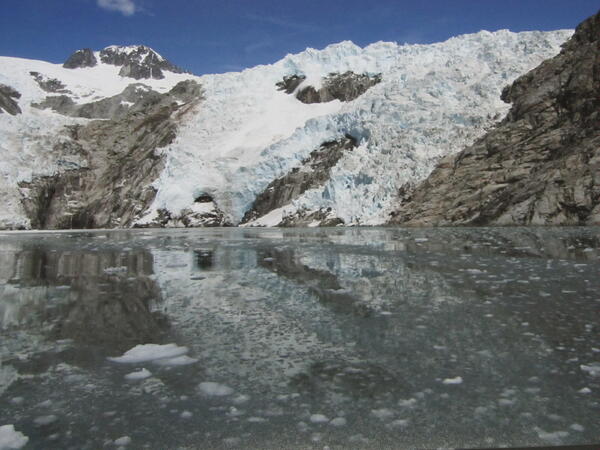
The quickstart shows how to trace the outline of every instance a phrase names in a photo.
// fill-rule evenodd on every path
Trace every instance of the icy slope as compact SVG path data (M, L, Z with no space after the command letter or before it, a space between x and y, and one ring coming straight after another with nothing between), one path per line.
M121 92L136 80L119 76L120 67L102 63L90 68L67 69L58 64L10 57L0 57L0 84L4 84L16 89L21 95L17 102L23 113L14 116L6 113L0 114L0 206L0 228L29 228L29 222L21 205L21 194L16 183L23 181L30 181L37 176L53 175L71 164L85 166L86 162L78 160L67 160L54 148L57 144L66 140L63 131L65 125L88 122L86 120L67 117L48 110L42 110L32 107L32 103L38 103L50 95L57 95L43 90L29 72L37 72L47 79L57 79L64 85L69 97L79 104L86 103L115 95ZM142 80L144 84L159 92L166 92L178 82L195 77L188 74L178 74L165 72L166 77L161 80Z
M330 182L323 188L309 191L262 224L276 225L282 216L304 208L310 211L328 207L347 224L377 224L385 221L396 192L403 183L426 177L440 156L460 150L506 113L508 107L499 100L501 89L515 78L558 52L560 44L570 36L571 31L513 33L504 30L460 36L439 44L401 46L391 43L377 43L362 49L348 41L332 45L321 51L310 49L296 55L289 55L273 65L256 67L243 72L201 77L207 99L198 112L197 118L182 128L175 143L166 150L167 167L155 184L158 192L153 208L177 212L193 203L194 196L209 193L236 224L254 199L272 180L288 172L324 141L336 139L347 133L362 141L359 148L346 154L333 170ZM342 73L349 70L357 73L382 74L383 81L352 102L304 105L291 96L272 88L287 75L304 74L307 78L303 85L318 86L322 77L333 72Z
M460 36L435 45L401 45L379 42L363 49L347 41L319 50L310 49L287 57L272 65L260 66L237 73L200 76L164 71L165 79L138 80L162 94L184 79L194 79L203 84L205 99L179 128L175 142L159 151L166 167L154 183L157 193L150 210L140 214L139 224L151 223L161 209L176 215L186 208L194 209L194 199L208 193L232 223L238 223L258 194L275 179L289 172L324 142L349 134L359 140L359 147L344 155L331 172L331 179L325 186L304 192L296 201L269 215L266 224L276 225L283 216L305 209L312 211L327 207L347 224L376 224L385 222L399 187L406 182L419 180L427 176L440 156L463 149L509 109L499 99L501 89L517 77L558 52L560 44L571 35L571 31L513 33L502 31ZM88 161L60 150L69 139L63 126L89 121L31 107L51 94L42 89L29 72L38 72L46 79L58 79L75 103L82 104L113 96L137 80L119 76L120 67L102 62L97 51L98 65L70 70L56 64L0 56L0 83L14 88L22 95L18 102L22 115L0 114L0 228L30 227L30 223L23 211L18 183L41 176L57 174L74 167L85 168ZM319 87L324 75L347 72L382 76L382 81L353 101L305 104L275 87L286 75L305 75L303 86Z

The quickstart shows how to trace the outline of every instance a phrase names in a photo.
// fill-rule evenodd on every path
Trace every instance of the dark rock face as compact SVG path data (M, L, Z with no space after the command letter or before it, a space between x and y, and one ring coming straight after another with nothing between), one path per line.
M93 67L97 65L97 60L92 50L88 48L78 50L71 55L63 65L64 68L74 69L77 68Z
M21 110L16 100L20 98L21 94L12 87L0 84L0 115L5 110L8 114L15 115L20 114Z
M178 73L183 73L184 71L160 56L150 48L142 45L134 48L129 48L113 46L106 48L100 52L100 58L103 63L118 66L122 66L119 75L136 79L164 79L163 70Z
M284 217L281 223L278 224L279 227L306 227L317 222L319 227L331 227L344 225L344 220L333 215L330 207L325 209L320 209L316 211L302 210L296 211L295 214Z
M92 121L88 124L67 127L67 138L55 146L54 151L66 160L75 156L80 160L88 161L86 165L65 166L66 170L51 177L39 177L28 183L21 183L22 202L33 228L49 229L129 227L148 208L155 196L155 191L151 184L158 176L164 165L164 159L154 151L171 143L175 137L178 123L202 98L202 88L194 81L178 83L169 93L160 95L159 101L151 101L145 108L127 113L123 117L113 120ZM186 102L180 105L174 100Z
M120 94L97 101L84 104L76 104L68 95L49 96L41 102L31 106L41 109L51 109L66 116L93 119L117 119L122 118L131 113L142 113L152 106L165 101L165 97L142 83L133 83L126 87ZM177 84L169 93L170 98L184 102L188 102L203 95L201 86L192 80L187 80Z
M578 26L574 35L563 47L561 53L520 78L504 90L502 99L514 103L507 117L492 131L457 155L444 158L430 176L411 193L405 193L391 223L421 226L460 225L600 225L600 12Z
M302 166L271 182L263 192L258 195L252 206L243 218L242 223L249 222L289 203L309 189L313 189L323 185L329 180L331 168L335 166L345 151L352 150L357 144L357 140L348 134L342 139L325 143L315 150L302 162Z
M51 109L61 114L73 117L87 118L92 119L116 119L121 118L131 112L139 112L143 111L149 107L162 101L164 97L143 84L135 83L126 87L120 94L97 101L84 104L76 104L68 95L52 96L47 97L43 101L31 106L41 109Z
M40 87L40 88L46 92L53 93L57 93L66 94L71 92L65 88L67 87L59 80L52 78L48 78L38 72L33 71L29 73L34 79Z
M227 219L222 211L214 201L201 203L210 204L209 208L203 208L199 209L191 208L187 208L183 210L178 214L174 214L165 209L160 209L156 218L149 223L142 225L138 224L134 225L139 228L169 228L180 227L191 228L214 227L228 227L233 225Z
M370 76L365 74L356 74L349 71L342 74L333 73L324 78L322 87L318 90L311 86L304 87L297 91L301 84L305 81L306 77L302 75L295 75L284 77L283 81L276 84L279 90L282 90L289 94L296 92L296 96L302 103L320 103L329 102L337 99L344 102L348 102L357 98L365 92L371 87L381 82L381 75Z

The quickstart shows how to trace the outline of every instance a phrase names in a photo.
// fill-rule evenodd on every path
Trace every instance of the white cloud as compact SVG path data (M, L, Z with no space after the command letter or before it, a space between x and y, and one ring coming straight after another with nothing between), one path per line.
M126 16L130 16L134 14L138 8L136 6L133 0L97 0L97 5L101 8L111 11L116 11L121 13Z

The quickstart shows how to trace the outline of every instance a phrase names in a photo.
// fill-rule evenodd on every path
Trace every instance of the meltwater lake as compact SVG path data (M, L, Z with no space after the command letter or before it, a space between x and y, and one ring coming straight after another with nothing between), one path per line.
M29 439L24 449L175 448L401 448L482 447L584 444L600 443L600 228L487 228L409 229L391 228L147 230L38 233L0 233L0 425L11 425Z

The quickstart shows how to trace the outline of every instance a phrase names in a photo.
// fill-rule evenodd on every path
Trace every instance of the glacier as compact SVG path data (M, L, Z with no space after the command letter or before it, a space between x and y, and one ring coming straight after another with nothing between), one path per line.
M161 94L182 80L194 79L202 85L205 99L180 123L175 141L158 151L165 160L165 168L153 184L157 194L149 210L140 215L136 224L151 223L161 209L175 214L192 207L198 195L209 194L231 223L238 224L258 194L273 180L300 166L305 158L321 144L351 134L359 143L358 147L344 155L332 170L330 180L320 188L308 190L289 204L248 225L276 225L281 218L302 211L331 210L331 215L341 218L346 225L378 225L386 222L401 186L421 180L429 174L440 157L471 144L507 113L509 107L499 99L502 88L560 50L560 45L571 36L573 30L514 32L503 30L458 36L441 43L425 45L401 45L389 42L377 42L362 48L349 41L286 56L275 64L257 66L240 72L198 76L185 73L164 72L165 79L139 80ZM23 115L0 114L0 150L4 156L0 162L0 228L27 228L31 227L21 205L18 183L65 170L67 162L85 166L85 161L65 161L50 149L63 138L61 131L68 124L86 123L88 119L66 117L52 111L35 109L30 104L41 101L46 95L28 73L34 71L63 82L77 104L116 95L134 81L120 76L118 67L100 62L96 67L65 69L60 65L16 58L0 57L0 83L13 87L23 95L19 100ZM284 76L305 75L302 86L318 87L324 76L347 72L381 76L383 80L353 101L306 104L274 87Z

